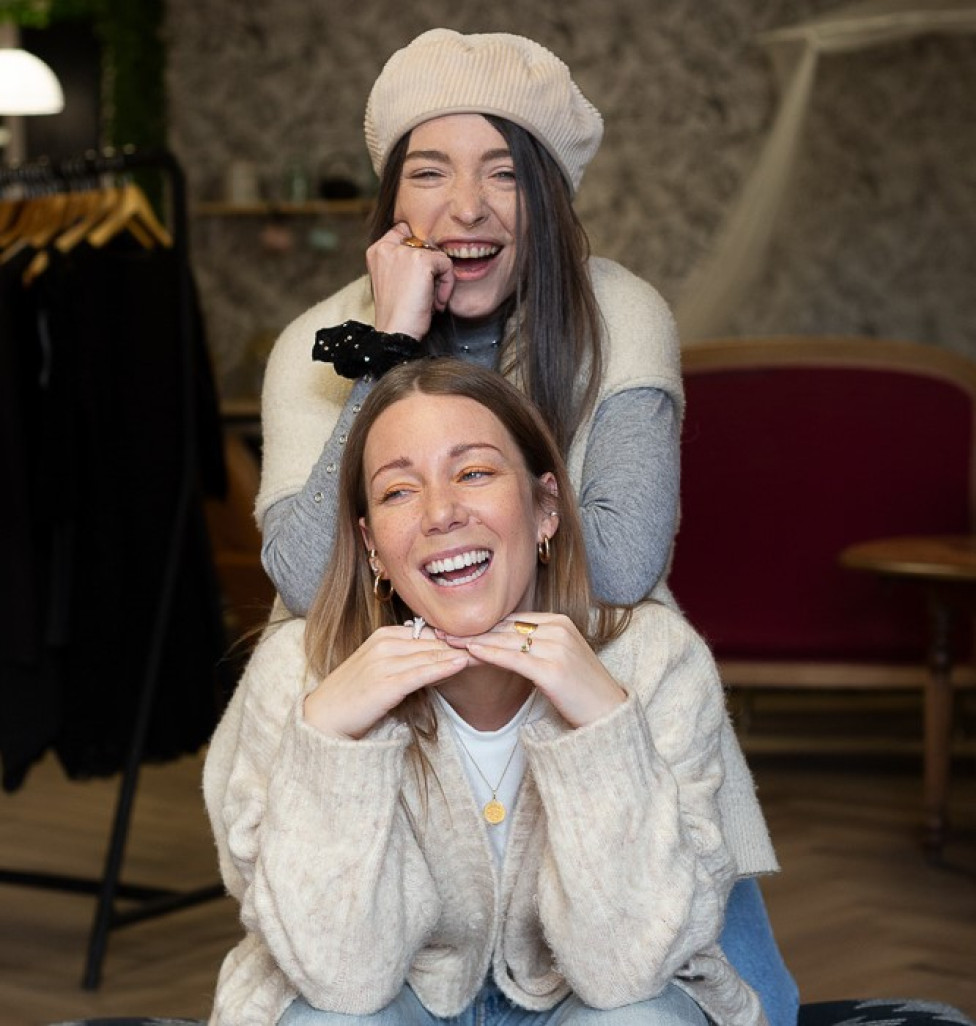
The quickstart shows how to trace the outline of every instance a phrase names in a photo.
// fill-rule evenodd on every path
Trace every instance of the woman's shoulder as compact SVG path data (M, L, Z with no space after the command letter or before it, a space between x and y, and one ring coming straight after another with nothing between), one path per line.
M694 666L710 675L715 674L714 661L707 643L680 612L663 603L653 600L646 600L633 608L628 625L618 638L611 642L601 651L600 658L612 673L632 674L653 667L659 675L684 665Z
M668 303L655 287L616 261L604 257L590 256L588 263L588 268L595 295L602 309L605 303L632 303L637 302L645 313L652 312L657 316L669 320L673 320Z
M259 523L271 505L298 492L307 480L338 419L353 384L352 380L338 376L333 366L312 359L316 332L321 328L336 325L350 319L370 322L374 315L368 280L362 277L306 311L288 325L276 341L266 364L262 389L263 452L261 485L255 508Z
M626 389L646 387L664 390L681 408L683 401L680 350L676 324L668 304L654 287L616 262L604 258L592 257L589 262L590 273L605 332L605 358L600 391L600 401Z
M267 626L249 658L242 677L232 695L211 740L204 771L204 787L209 806L225 790L233 758L243 730L254 731L259 736L269 736L280 729L304 685L306 673L306 663L304 651L304 620L292 619Z
M270 623L264 630L248 661L244 675L244 681L255 682L292 680L304 676L306 668L305 643L305 620L298 617Z
M364 275L348 284L327 298L314 304L288 324L282 332L272 351L271 358L275 359L297 347L303 359L310 357L316 333L320 328L334 326L348 320L371 322L373 317L373 305L368 276Z

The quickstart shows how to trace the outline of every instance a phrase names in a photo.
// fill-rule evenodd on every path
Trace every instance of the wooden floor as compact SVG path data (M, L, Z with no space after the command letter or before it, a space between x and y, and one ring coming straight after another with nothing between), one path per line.
M855 758L801 753L750 757L784 872L764 885L774 927L806 1001L865 996L929 998L954 1004L976 1020L976 761L966 755L957 762L951 802L955 831L942 865L928 864L918 845L919 774L915 761L888 755ZM0 885L0 1026L38 1026L84 1016L161 1015L205 1018L219 961L238 935L235 906L222 899L116 931L111 937L102 986L94 993L80 987L93 898ZM101 870L117 781L67 782L53 760L38 766L18 793L0 796L0 863L1 867L97 876ZM199 759L143 770L125 875L131 882L181 887L203 886L216 880L215 859L199 796Z

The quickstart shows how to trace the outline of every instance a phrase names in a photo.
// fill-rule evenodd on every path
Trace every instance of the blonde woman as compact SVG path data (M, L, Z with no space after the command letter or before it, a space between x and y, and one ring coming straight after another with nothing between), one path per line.
M239 900L247 936L224 960L212 1020L213 1026L478 1023L762 1026L766 1021L758 998L727 961L718 943L726 901L747 852L768 848L768 835L749 780L735 777L730 816L720 812L716 796L728 773L720 739L727 726L723 690L706 646L678 613L652 600L628 609L604 605L591 597L575 500L558 448L534 406L499 374L446 359L424 359L392 370L374 387L350 433L341 474L333 558L306 621L296 619L266 631L212 743L205 769L205 794L228 889Z

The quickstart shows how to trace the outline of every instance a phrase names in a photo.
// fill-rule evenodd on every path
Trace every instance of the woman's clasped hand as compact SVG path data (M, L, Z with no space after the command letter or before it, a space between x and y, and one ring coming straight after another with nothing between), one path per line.
M434 311L441 313L447 308L455 283L453 262L449 256L428 241L425 246L407 245L407 241L415 237L407 222L398 222L367 249L366 260L376 300L375 328L383 332L408 334L419 341L428 333Z
M502 621L486 633L468 637L456 637L437 632L448 645L468 651L474 661L495 666L526 678L542 693L571 727L584 726L611 712L626 699L625 693L609 673L574 624L565 616L551 613L521 612Z
M436 637L428 630L419 638L414 638L412 628L404 626L378 627L352 655L326 677L305 700L304 717L319 730L337 737L360 738L379 720L395 708L412 692L437 683L455 674L469 662L469 657Z

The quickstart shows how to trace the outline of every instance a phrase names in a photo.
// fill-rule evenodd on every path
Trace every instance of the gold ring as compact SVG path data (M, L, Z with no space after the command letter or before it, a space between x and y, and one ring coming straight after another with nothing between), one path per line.
M517 620L512 623L516 632L522 635L529 636L533 634L538 628L538 624L528 621Z
M520 648L521 653L529 653L531 648L532 643L532 639L530 635L526 636Z
M411 235L402 240L402 245L406 246L410 248L431 250L435 252L438 248L428 241L420 238L415 235Z

